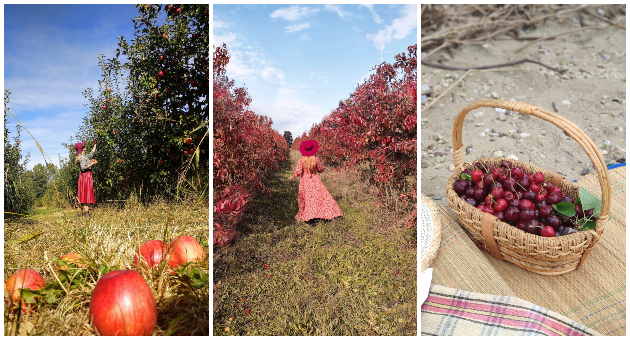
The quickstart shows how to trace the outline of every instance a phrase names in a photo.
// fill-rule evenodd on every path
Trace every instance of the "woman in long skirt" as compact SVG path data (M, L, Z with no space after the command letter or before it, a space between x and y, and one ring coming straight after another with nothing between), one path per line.
M96 140L92 150L90 153L85 154L84 146L85 142L75 144L75 148L77 155L75 162L80 166L80 173L78 181L78 199L82 206L84 213L90 214L89 209L89 204L95 204L95 198L93 184L93 179L91 167L97 163L96 159L92 159L96 150Z
M299 210L295 218L297 221L314 221L315 219L332 220L333 218L343 216L341 209L332 196L325 187L317 173L325 171L319 159L316 155L318 148L318 143L314 140L306 140L301 143L300 150L302 156L299 160L295 172L289 179L297 177L301 177L299 186L298 197L298 202Z

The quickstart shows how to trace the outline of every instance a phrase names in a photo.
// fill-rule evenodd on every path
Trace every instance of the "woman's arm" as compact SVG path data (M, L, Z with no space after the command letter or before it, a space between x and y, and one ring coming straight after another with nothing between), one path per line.
M321 173L324 171L324 168L321 163L319 158L316 158L316 167L318 172Z
M293 175L288 178L290 180L296 177L301 177L303 173L303 162L301 158L300 158L297 165L296 169Z

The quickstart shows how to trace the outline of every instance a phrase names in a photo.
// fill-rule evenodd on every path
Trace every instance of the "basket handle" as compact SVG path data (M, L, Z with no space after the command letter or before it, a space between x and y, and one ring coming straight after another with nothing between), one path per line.
M608 171L602 156L594 142L578 127L573 123L565 118L556 114L529 104L514 101L496 100L482 100L471 104L460 112L455 120L453 128L453 158L455 167L458 168L462 167L464 163L464 148L462 140L462 132L465 115L472 110L481 107L501 108L507 110L515 111L540 118L555 125L561 129L577 142L585 151L596 169L602 192L602 208L597 224L596 230L599 235L602 231L610 210L611 196L611 186Z

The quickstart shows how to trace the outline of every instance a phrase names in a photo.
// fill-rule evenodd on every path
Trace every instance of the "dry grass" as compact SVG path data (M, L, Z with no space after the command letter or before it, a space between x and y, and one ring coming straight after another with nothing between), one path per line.
M269 197L258 197L253 201L245 219L238 227L240 235L234 245L215 249L213 261L213 335L416 335L417 321L416 273L417 265L414 230L398 226L395 220L405 217L400 212L396 215L375 206L377 190L359 180L360 176L354 173L339 173L327 168L321 176L324 183L344 212L344 218L312 226L294 219L297 209L298 180L290 181L286 177L293 172L299 153L292 150L290 159L270 185L274 193Z
M39 302L38 310L32 315L21 315L19 319L5 310L5 334L14 334L18 324L18 334L43 335L95 335L88 321L89 303L92 289L100 277L108 271L120 269L134 269L133 260L135 250L146 241L156 239L169 241L182 234L194 237L208 250L209 212L207 200L192 200L174 203L159 201L148 204L139 204L131 200L122 208L102 206L94 209L91 217L77 215L78 210L60 210L36 209L31 216L19 220L5 221L4 262L5 281L20 268L34 269L43 276L47 285ZM153 290L158 306L158 324L153 335L209 335L209 312L208 257L203 261L177 270L176 275L170 275L164 266L156 272L139 271ZM55 272L53 268L61 254L77 251L88 259L88 269L71 269L67 273Z
M467 4L461 5L430 5L426 4L421 7L422 30L421 35L421 51L427 52L423 59L436 52L446 48L452 59L459 45L482 45L496 39L513 39L525 41L534 41L541 37L528 36L528 30L549 21L559 22L579 20L581 27L597 25L604 27L611 25L619 26L615 21L620 18L625 18L625 5L573 5L521 4L498 5L494 4L480 5Z

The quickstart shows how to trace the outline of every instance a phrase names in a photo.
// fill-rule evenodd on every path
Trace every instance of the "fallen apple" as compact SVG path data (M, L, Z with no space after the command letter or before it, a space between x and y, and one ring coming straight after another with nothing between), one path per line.
M174 268L189 262L201 261L205 258L205 253L203 248L196 240L189 236L183 235L183 236L173 239L170 244L171 248L171 256L168 263L169 267Z
M74 264L79 267L83 268L87 267L83 256L75 252L71 253L66 253L59 258L67 264ZM56 265L56 269L59 270L68 270L68 266L66 265L60 265L58 262Z
M39 290L45 287L45 282L42 276L34 270L30 269L23 269L19 270L9 278L5 284L5 287L8 292L10 297L10 301L7 300L7 296L5 294L5 306L7 306L11 309L16 308L21 296L20 289L28 288L32 290ZM31 314L32 312L31 305L23 301L22 304L22 314L26 313Z
M138 257L138 254L143 257L142 264L143 267L147 268L147 263L151 269L156 269L162 261L163 258L166 253L166 245L160 240L152 240L142 244L134 257L134 264L138 267L140 261Z
M89 318L92 326L97 334L106 336L125 335L131 336L152 335L157 322L157 309L156 302L151 289L139 273L133 270L118 270L107 273L99 279L92 293L89 310Z

